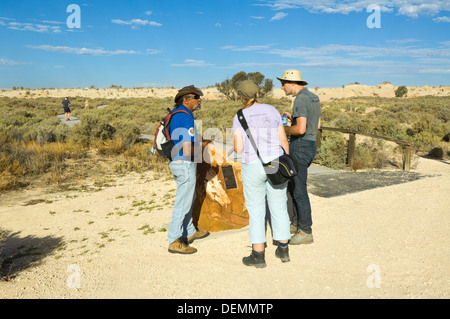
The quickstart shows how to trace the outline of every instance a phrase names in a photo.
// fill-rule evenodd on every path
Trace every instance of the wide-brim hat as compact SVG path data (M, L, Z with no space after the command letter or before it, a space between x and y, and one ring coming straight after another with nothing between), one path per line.
M278 80L283 81L299 82L301 86L302 85L308 85L308 82L302 80L302 73L299 71L294 69L284 70L282 77L281 78L277 77Z
M178 100L178 99L187 94L193 94L201 96L203 96L203 92L199 89L194 86L195 85L189 85L191 86L187 86L181 89L180 89L175 98L175 104Z

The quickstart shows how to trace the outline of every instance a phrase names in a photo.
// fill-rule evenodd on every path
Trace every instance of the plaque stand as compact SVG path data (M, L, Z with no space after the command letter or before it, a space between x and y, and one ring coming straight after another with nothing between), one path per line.
M248 225L248 213L245 205L245 201L243 192L241 172L241 163L230 159L224 146L216 143L210 143L206 152L209 157L201 163L197 164L197 173L196 198L193 209L193 216L194 224L198 229L216 232L225 230L242 228Z

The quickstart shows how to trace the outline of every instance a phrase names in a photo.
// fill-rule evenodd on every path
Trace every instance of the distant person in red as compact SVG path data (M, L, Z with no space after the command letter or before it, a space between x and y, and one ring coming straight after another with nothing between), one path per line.
M70 116L71 112L70 108L71 104L67 97L64 97L66 98L62 101L62 105L64 109L65 115L65 117L66 121L70 121Z

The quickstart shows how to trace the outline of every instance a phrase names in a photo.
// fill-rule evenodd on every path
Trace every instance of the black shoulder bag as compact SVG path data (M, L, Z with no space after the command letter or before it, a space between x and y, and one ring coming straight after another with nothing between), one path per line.
M255 150L263 166L268 178L273 185L277 185L282 184L288 181L298 174L298 169L296 164L290 156L283 151L284 154L268 163L265 163L261 157L257 148L257 146L251 134L250 130L243 114L242 109L237 112L238 119L247 135Z

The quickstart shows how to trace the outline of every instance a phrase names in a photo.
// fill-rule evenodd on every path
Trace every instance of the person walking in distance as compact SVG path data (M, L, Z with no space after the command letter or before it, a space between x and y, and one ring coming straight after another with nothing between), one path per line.
M198 159L193 158L202 154L202 150L209 141L203 141L200 146L200 139L197 134L197 129L194 122L193 112L201 108L201 101L202 91L192 85L182 88L175 97L175 107L173 111L178 110L183 110L187 113L181 112L173 115L170 125L170 135L175 144L172 154L172 158L169 164L169 167L177 187L175 201L168 233L169 246L168 250L170 253L191 254L198 252L196 248L189 246L194 240L203 238L209 235L209 232L204 230L197 230L193 223L192 212L195 199L196 176Z
M290 154L298 166L299 170L298 175L294 177L293 184L288 188L291 194L296 209L292 210L298 215L292 217L297 226L295 234L290 241L290 245L307 244L313 243L312 226L312 214L310 201L307 189L307 179L308 169L312 162L316 154L316 140L317 132L320 127L321 117L321 110L319 97L304 87L309 82L303 81L301 72L295 69L285 70L281 78L276 77L282 83L282 89L287 96L294 96L295 98L293 105L292 114L286 111L286 114L291 121L291 126L284 126L286 134L290 134Z
M62 101L62 105L65 113L65 119L66 121L70 121L71 110L70 109L71 104L68 98L69 97L64 97L66 98Z

